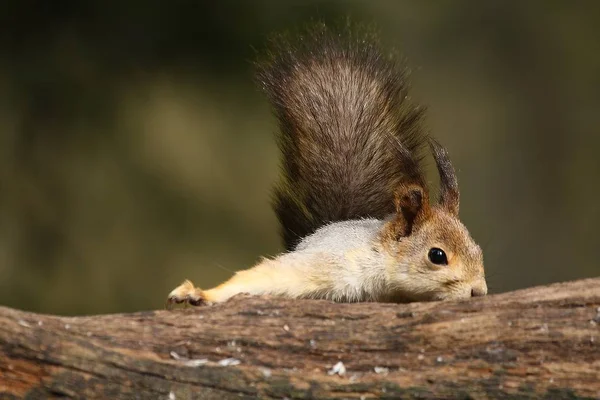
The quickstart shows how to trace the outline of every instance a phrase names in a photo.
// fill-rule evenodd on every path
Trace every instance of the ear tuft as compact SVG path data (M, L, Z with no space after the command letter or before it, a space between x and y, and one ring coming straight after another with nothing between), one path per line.
M458 182L455 171L450 160L447 150L436 141L430 137L429 142L436 164L440 177L440 193L439 204L451 214L457 216L459 212L459 193Z

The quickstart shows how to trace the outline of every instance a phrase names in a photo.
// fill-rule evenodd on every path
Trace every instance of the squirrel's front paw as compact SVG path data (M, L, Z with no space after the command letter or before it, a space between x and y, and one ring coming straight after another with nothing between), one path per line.
M197 306L209 304L208 303L201 289L195 287L191 281L187 280L177 287L169 294L165 305L167 309L171 309L174 304L183 304L181 303L189 304L193 306Z

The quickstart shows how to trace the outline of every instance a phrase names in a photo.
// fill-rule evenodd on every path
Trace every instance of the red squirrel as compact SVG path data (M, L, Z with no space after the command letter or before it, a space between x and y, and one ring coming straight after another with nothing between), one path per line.
M408 95L407 70L397 58L382 49L375 34L350 25L338 31L317 23L294 38L274 38L265 56L258 63L258 82L267 95L279 123L278 143L282 153L282 178L275 191L274 208L281 225L286 252L272 259L264 259L251 268L238 272L230 279L215 288L202 291L187 280L169 294L167 304L182 303L197 305L222 302L239 293L278 295L293 298L327 299L339 302L379 301L384 302L401 302L463 299L487 294L482 251L459 218L459 191L456 175L446 150L425 132L423 126L424 108L414 103ZM440 196L431 204L420 157L427 148L432 152L440 177Z

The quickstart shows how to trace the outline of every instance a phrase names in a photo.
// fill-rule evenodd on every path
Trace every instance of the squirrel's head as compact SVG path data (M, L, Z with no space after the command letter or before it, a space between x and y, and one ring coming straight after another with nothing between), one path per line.
M474 296L483 296L488 292L484 274L483 257L481 249L471 237L468 231L459 219L459 195L457 179L446 150L431 139L430 144L440 176L440 196L436 205L430 205L428 191L418 165L407 151L399 144L400 156L404 158L405 168L408 172L407 181L396 190L396 212L394 217L386 226L384 233L384 241L392 252L392 262L387 267L389 281L409 301L464 299Z

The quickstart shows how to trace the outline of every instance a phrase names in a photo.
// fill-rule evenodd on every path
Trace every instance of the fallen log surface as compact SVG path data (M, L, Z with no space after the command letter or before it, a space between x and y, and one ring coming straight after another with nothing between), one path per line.
M192 309L78 317L62 317L36 314L0 307L0 398L205 399L271 398L276 399L347 399L389 398L424 399L455 398L542 398L549 399L600 398L600 277L478 298L469 301L405 304L336 304L325 301L238 296L224 304Z

